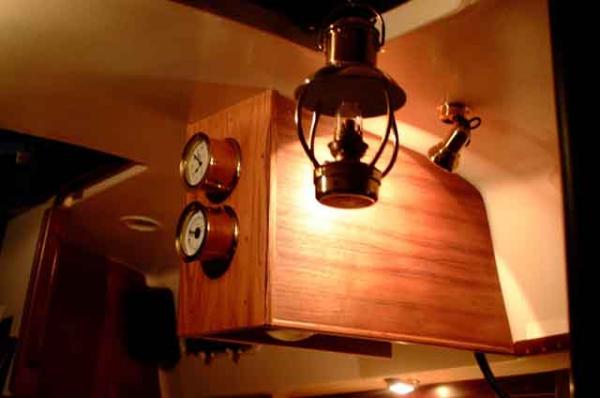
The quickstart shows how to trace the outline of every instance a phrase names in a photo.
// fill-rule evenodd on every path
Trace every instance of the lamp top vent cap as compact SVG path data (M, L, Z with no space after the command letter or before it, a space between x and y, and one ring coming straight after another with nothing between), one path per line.
M318 111L322 114L329 116L335 116L338 109L342 102L355 102L361 110L362 117L373 117L387 114L387 105L383 90L388 90L391 108L394 111L402 107L406 101L406 94L393 79L377 68L366 65L354 65L342 66L328 65L320 69L303 84L296 89L295 94L297 100L304 94L303 107L311 111Z
M303 108L328 116L334 116L342 102L354 102L360 107L362 117L373 117L388 114L388 103L385 92L389 97L389 105L392 111L399 109L406 101L406 94L393 79L376 67L376 55L385 42L385 24L381 15L369 5L357 3L350 3L331 14L339 17L320 31L320 49L326 54L326 65L308 78L296 89L295 96L302 104ZM380 31L375 28L376 21L380 22Z

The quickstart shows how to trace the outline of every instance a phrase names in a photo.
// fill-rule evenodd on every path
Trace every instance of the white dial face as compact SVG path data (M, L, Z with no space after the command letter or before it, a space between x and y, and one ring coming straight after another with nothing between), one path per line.
M200 139L194 143L186 155L184 175L187 183L192 186L197 186L203 179L207 171L210 160L209 148L208 143L205 139Z
M203 212L199 210L186 217L180 236L180 245L183 252L186 256L193 256L197 255L200 248L205 237L206 231L206 220Z

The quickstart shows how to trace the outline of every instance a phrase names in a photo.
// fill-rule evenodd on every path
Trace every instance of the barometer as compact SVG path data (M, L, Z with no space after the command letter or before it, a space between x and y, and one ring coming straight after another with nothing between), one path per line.
M212 278L218 277L226 271L233 257L237 244L239 232L238 219L233 209L229 206L215 207L206 207L194 200L182 211L177 227L176 248L183 261L187 263L199 261L206 275Z

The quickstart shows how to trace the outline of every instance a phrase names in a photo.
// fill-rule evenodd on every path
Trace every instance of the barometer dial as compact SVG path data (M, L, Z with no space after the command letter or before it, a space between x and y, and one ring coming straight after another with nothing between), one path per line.
M187 262L193 261L199 258L206 238L208 226L206 212L203 206L197 202L191 202L184 210L180 218L177 229L176 247L183 260Z
M199 202L193 201L183 210L177 225L176 248L183 261L187 263L199 261L206 276L210 278L218 278L226 272L233 258L237 245L239 233L238 219L234 209L228 206L212 207L205 207Z

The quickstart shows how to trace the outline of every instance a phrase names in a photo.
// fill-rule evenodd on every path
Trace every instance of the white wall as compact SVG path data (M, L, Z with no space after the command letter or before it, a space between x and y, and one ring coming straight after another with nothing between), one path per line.
M0 249L0 306L6 306L4 316L14 316L13 324L11 330L11 335L16 336L19 328L32 265L44 212L51 204L47 203L31 209L8 221L3 242Z

